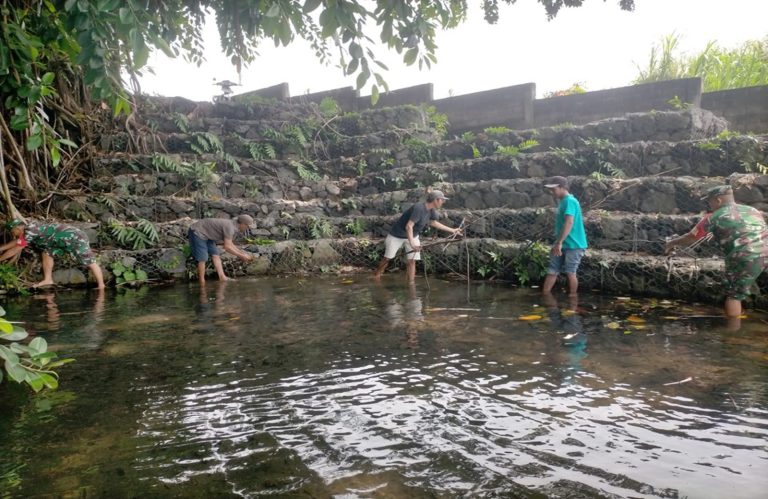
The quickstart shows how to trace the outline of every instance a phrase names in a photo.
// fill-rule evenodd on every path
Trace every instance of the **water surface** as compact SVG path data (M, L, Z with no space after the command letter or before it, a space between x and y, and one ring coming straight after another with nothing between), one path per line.
M45 338L54 349L78 360L60 369L61 389L38 398L5 386L0 391L0 489L3 497L415 497L624 497L765 498L768 482L768 317L752 311L740 324L727 324L714 308L659 301L582 295L576 303L564 296L548 302L530 290L422 279L410 289L399 274L374 284L367 276L245 280L223 283L108 292L101 300L94 291L66 291L3 303L9 317L25 319L28 330Z

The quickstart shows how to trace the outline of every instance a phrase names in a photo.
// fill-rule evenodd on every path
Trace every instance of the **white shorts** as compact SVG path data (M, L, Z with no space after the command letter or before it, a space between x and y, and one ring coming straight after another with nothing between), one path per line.
M405 246L406 256L407 260L413 260L417 261L421 260L420 252L411 252L412 248L407 239L403 238L398 238L389 234L385 241L385 258L390 259L394 259L401 247ZM413 238L418 245L420 243L418 235Z

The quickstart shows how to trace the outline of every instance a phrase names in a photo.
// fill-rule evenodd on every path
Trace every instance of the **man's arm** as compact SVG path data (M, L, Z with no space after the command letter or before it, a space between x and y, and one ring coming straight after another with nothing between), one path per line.
M421 246L417 244L414 239L413 229L415 224L413 220L409 220L406 225L405 230L406 228L407 239L411 247L413 252L418 252L421 248Z
M430 226L437 229L454 234L461 233L461 229L449 227L435 220L430 221Z
M710 226L711 214L707 214L686 234L670 240L665 243L665 254L670 252L674 248L680 246L688 246L708 235L710 230Z
M23 247L19 245L14 241L0 247L0 251L4 251L0 256L0 262L8 260L9 261L13 259L19 255L22 251Z
M255 257L251 254L244 251L234 245L232 239L224 239L223 248L225 251L236 256L245 261L252 261Z
M673 239L666 242L665 247L665 254L669 252L676 247L681 246L688 246L695 242L699 238L697 234L697 229L696 226L693 230L683 235Z
M558 256L562 255L562 245L564 241L567 237L572 229L574 224L574 217L571 215L565 215L563 225L557 239L552 248L551 252L554 256Z

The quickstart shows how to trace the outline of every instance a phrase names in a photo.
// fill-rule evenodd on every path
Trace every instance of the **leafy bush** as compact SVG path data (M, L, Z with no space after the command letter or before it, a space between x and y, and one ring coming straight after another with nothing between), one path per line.
M137 267L135 259L129 258L123 258L122 260L113 262L110 268L111 272L116 276L116 281L117 285L125 284L134 285L144 283L148 281L148 276L146 272L140 268Z
M18 278L18 270L13 264L3 263L0 266L0 290L5 292L26 293L26 289Z
M681 38L674 33L664 37L659 45L653 47L647 64L644 68L638 67L638 76L633 83L643 83L701 76L704 92L768 84L768 38L761 40L749 40L736 48L722 48L714 41L710 41L700 53L688 56L677 49Z
M58 375L53 369L75 360L69 358L59 359L56 353L48 351L46 340L38 336L30 341L27 346L16 342L28 338L28 333L21 327L5 319L5 310L0 306L0 340L11 341L10 346L0 345L0 358L5 362L0 372L0 383L5 376L16 382L28 384L36 393L45 388L54 389L58 388Z
M323 98L319 104L319 108L322 115L327 118L330 118L341 114L341 109L339 105L336 100L328 96Z

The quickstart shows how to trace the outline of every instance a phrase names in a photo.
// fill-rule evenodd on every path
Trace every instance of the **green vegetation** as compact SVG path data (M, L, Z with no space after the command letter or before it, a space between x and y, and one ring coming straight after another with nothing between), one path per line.
M432 161L432 153L430 145L423 140L411 137L402 142L408 149L410 158L417 163L428 163Z
M352 221L346 224L345 228L348 233L353 235L357 237L361 235L365 230L365 225L366 227L365 221L357 218Z
M319 104L319 108L322 115L326 118L331 118L340 115L342 110L336 100L328 96L323 98Z
M142 250L154 246L159 240L159 235L156 228L152 222L140 218L136 223L135 227L126 225L115 219L111 219L109 223L109 233L117 242L123 248L134 250Z
M0 292L5 293L9 293L7 292L26 294L27 292L26 288L19 278L18 269L15 265L8 263L0 263Z
M513 271L518 281L521 286L526 286L534 282L540 281L546 274L549 261L549 247L538 241L529 244L513 259Z
M582 82L575 82L569 87L565 89L544 93L544 98L548 98L586 93L587 92L585 84Z
M257 161L270 160L276 159L277 155L274 147L271 143L267 142L249 142L247 144L248 150L252 158Z
M483 278L489 278L498 277L504 269L504 263L502 255L500 253L492 251L485 251L489 258L490 259L477 267L476 272Z
M296 170L297 174L302 180L307 181L312 181L314 182L322 180L314 165L310 162L305 162L291 161L290 163Z
M127 257L112 263L110 267L111 272L115 275L117 285L127 285L136 286L148 282L148 274L138 266L136 260L132 258Z
M681 100L679 96L675 95L673 98L668 100L667 102L672 109L680 111L689 109L692 107L691 103L685 102Z
M575 173L588 174L590 178L601 180L608 176L615 178L626 178L625 172L615 165L611 160L613 154L617 145L608 139L598 138L591 138L589 139L579 139L581 142L581 147L577 150L572 150L567 148L551 147L549 151L553 153L570 167L573 168Z
M495 126L491 127L484 128L484 133L491 137L500 137L505 135L512 131L511 129L505 126Z
M25 329L9 321L4 317L7 312L0 306L0 340L11 342L8 347L0 343L0 358L4 361L3 366L0 370L0 383L5 376L10 380L20 383L27 383L36 393L45 388L54 389L58 388L58 375L53 369L75 360L70 358L59 359L56 353L48 351L46 340L40 337L33 338L26 346L17 342L25 339L29 336Z
M309 232L310 236L314 239L319 239L328 238L332 237L333 233L333 227L328 220L315 217L310 217L308 222Z
M154 154L152 157L152 164L158 172L166 172L175 173L179 175L195 189L204 194L208 189L217 183L219 177L215 174L216 162L205 162L195 161L191 163L183 161L179 162L170 156L161 154Z
M678 47L681 38L674 33L663 38L658 46L653 46L647 65L638 69L639 74L633 83L644 83L690 77L701 77L704 91L708 92L727 89L768 84L768 37L762 40L750 40L736 48L722 48L713 40L700 52L691 56L680 53Z
M422 106L424 107L428 117L430 126L433 128L440 138L444 138L447 134L449 122L446 114L438 113L435 106Z

